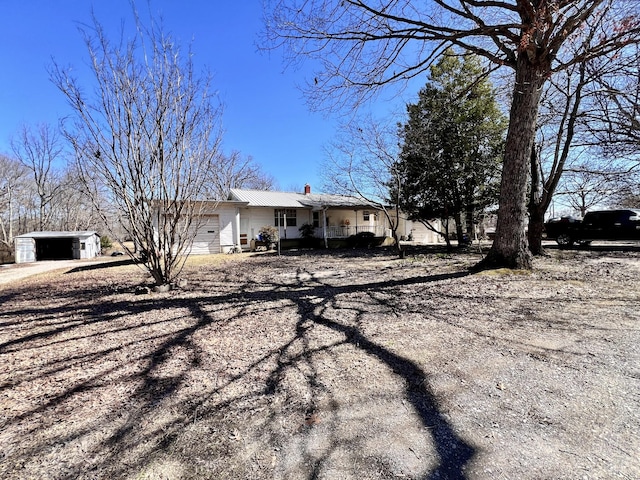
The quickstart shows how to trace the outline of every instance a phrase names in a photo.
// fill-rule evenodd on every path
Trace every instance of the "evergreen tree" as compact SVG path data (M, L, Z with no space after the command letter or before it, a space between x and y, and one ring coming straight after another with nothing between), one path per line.
M460 240L465 233L473 239L473 227L478 215L489 206L497 203L501 160L507 123L497 104L491 83L484 74L477 57L470 55L459 57L451 50L447 50L439 62L431 68L428 82L420 92L417 103L407 105L408 121L401 126L401 152L394 172L402 177L400 189L401 208L413 219L430 225L429 220L440 219L444 228L443 234L450 247L447 227L450 219L455 220L457 236Z

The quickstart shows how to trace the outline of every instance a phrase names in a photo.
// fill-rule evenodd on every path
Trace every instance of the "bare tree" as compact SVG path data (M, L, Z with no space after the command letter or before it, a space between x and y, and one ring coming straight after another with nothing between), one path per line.
M97 230L102 231L106 228L91 199L86 190L81 174L78 172L75 164L71 163L67 167L61 176L60 187L56 198L51 221L57 230ZM108 199L102 195L102 199L99 203L104 205ZM97 199L100 192L94 192Z
M584 114L586 99L594 83L594 78L588 74L586 61L571 67L555 75L547 84L541 103L541 110L538 123L537 142L531 150L531 184L528 208L529 215L528 224L528 239L530 251L535 255L543 254L542 243L545 215L553 199L567 163L578 157L583 150L589 146L584 144L586 124Z
M610 59L603 59L598 62L592 62L590 69L596 73L598 88L595 93L597 104L599 108L598 115L593 115L589 117L590 132L599 140L601 154L607 157L617 158L626 157L637 162L640 154L640 50L637 45L633 45L625 50L626 55L619 55Z
M624 162L615 163L607 160L598 163L593 161L586 164L577 165L566 169L557 193L571 208L582 216L590 209L596 207L603 207L607 205L616 205L625 192L630 192L637 183L638 178L637 165L633 165L629 168Z
M237 151L232 151L229 155L221 154L215 163L213 168L209 173L209 178L207 184L207 193L208 197L218 200L227 200L231 188L239 188L261 190L270 190L274 189L276 182L272 176L263 171L259 165L255 163L251 156L243 157L241 153Z
M49 125L39 125L34 129L24 126L16 137L12 138L12 148L20 160L19 164L21 168L14 168L5 175L5 181L11 182L11 172L17 174L21 182L19 191L14 188L11 196L12 218L18 212L20 234L27 230L72 230L96 228L100 223L96 217L93 207L87 196L83 194L79 176L72 174L73 164L64 165L68 159L65 155L62 135Z
M55 197L60 187L60 172L62 164L65 160L62 139L58 130L47 124L40 124L34 129L25 125L20 130L16 137L11 140L11 147L16 157L23 165L29 169L34 183L38 198L38 229L42 231L49 227L49 222L52 211L52 201Z
M616 189L615 193L609 201L609 206L616 208L632 208L636 209L640 208L640 180L639 175L635 175L634 181L626 182L620 187Z
M75 149L77 169L96 208L106 222L111 208L115 204L119 222L130 238L146 252L145 264L158 286L170 284L180 274L202 217L206 178L217 156L221 137L220 122L221 111L210 92L208 78L196 77L191 52L182 52L175 39L163 32L161 26L152 19L147 28L135 14L136 31L131 39L113 45L99 22L94 17L93 28L81 30L88 51L94 84L88 96L70 70L54 65L51 74L53 81L66 97L74 112L74 117L65 124L65 134ZM106 188L109 196L107 205L102 203L103 198L97 195L100 185ZM112 230L111 235L121 243L124 239ZM126 250L134 258L134 251Z
M615 134L619 143L611 140L612 124L621 118L621 105L631 106L629 91L616 96L610 88L603 89L603 84L609 83L629 85L629 66L637 62L637 45L631 45L610 54L576 64L553 76L548 82L542 99L538 125L537 145L532 152L531 179L531 192L529 204L529 246L533 254L542 253L542 238L544 216L558 187L562 190L558 193L583 215L589 206L599 204L612 196L614 188L622 188L630 170L636 168L637 161L624 160L619 157L623 152L619 146L625 137L629 146L631 123L627 123L623 129L621 124ZM584 28L585 33L584 42L593 42L601 32L588 21ZM568 178L563 180L565 170Z
M380 121L369 115L343 125L340 129L341 133L327 149L327 157L323 174L324 190L330 193L347 193L360 198L374 207L382 211L386 218L399 253L402 257L403 252L398 235L401 217L399 191L396 184L401 177L396 170L400 167L397 162L399 136L397 125Z
M0 232L2 235L0 242L7 247L12 248L16 231L16 217L19 207L18 205L21 191L24 191L28 174L27 168L20 162L7 156L0 154Z
M531 261L525 230L528 179L540 96L546 81L555 73L571 66L617 50L640 39L637 2L615 0L537 1L441 0L427 3L408 0L310 0L304 1L280 0L273 3L267 26L267 36L272 46L287 46L293 60L308 56L319 59L323 67L310 84L311 100L316 106L330 96L339 106L348 101L358 103L372 96L385 85L406 81L424 73L436 57L448 46L454 45L480 55L497 66L507 65L516 72L503 167L496 238L488 255L479 267L504 266L529 269ZM599 32L595 42L583 42L583 26L590 21ZM567 49L567 45L580 45L578 49Z

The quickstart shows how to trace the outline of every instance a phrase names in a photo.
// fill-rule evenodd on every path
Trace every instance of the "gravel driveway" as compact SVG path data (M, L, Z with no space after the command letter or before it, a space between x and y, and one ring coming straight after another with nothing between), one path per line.
M35 275L62 269L69 269L81 266L85 266L113 260L110 257L101 257L93 259L71 260L60 260L44 261L16 264L6 264L0 265L0 285L4 285Z

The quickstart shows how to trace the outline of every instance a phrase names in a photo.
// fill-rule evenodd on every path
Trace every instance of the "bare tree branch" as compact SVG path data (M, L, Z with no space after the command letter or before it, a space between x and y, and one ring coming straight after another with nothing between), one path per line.
M36 189L39 201L38 218L38 229L42 231L48 228L52 211L51 207L52 201L60 187L59 180L60 163L64 161L62 141L60 134L54 127L46 124L40 124L34 130L25 125L21 128L17 136L12 139L11 144L14 153L19 161L30 170Z

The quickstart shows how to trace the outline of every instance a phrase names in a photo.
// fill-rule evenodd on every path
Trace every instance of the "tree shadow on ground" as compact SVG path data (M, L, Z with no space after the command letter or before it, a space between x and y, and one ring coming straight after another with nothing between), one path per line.
M394 286L441 281L464 277L467 273L459 273L434 275L408 281L382 282L378 285L354 285L347 287L333 287L316 280L316 286L295 298L299 314L299 319L296 330L298 339L302 339L305 346L302 356L307 362L311 362L311 352L308 340L304 340L310 324L316 324L330 329L344 336L344 344L348 344L366 355L374 358L397 377L403 380L404 388L404 395L418 415L422 424L432 438L438 458L434 469L422 478L429 479L441 478L460 479L465 478L464 470L475 454L475 449L455 432L450 422L440 410L438 401L429 385L429 375L415 362L396 353L367 337L360 328L359 322L350 325L324 316L323 311L330 306L335 307L335 300L340 294L359 292L364 288L379 291ZM292 363L279 361L279 367L273 373L270 379L283 377L282 369L293 367ZM314 465L313 474L308 478L315 478L322 469L324 457L318 461L306 460ZM316 374L308 379L312 389L317 386ZM318 293L322 294L320 301L312 302ZM300 287L307 286L308 282L298 282Z
M100 263L94 263L87 265L82 265L71 269L66 272L66 274L70 274L89 271L102 270L110 268L115 267L130 265L139 264L139 262L127 257L119 260L106 260Z
M269 432L271 449L279 449L284 440L282 423L294 414L304 414L304 428L312 427L321 392L330 408L337 412L340 392L326 386L326 377L340 373L334 370L320 378L318 356L332 360L335 367L345 347L374 363L402 382L402 392L436 451L436 460L423 463L424 478L465 478L464 470L476 450L456 433L429 385L429 376L419 365L370 338L362 328L363 316L372 310L390 308L370 293L464 277L467 272L338 285L299 269L292 282L272 278L256 283L254 278L225 288L224 277L216 285L220 292L200 291L183 296L175 293L161 297L134 299L117 292L101 301L99 292L84 288L85 299L58 291L54 308L46 305L8 307L0 317L16 330L0 342L0 357L15 360L13 373L0 389L13 399L15 391L35 385L54 385L51 390L30 399L31 407L19 403L0 425L9 449L2 452L5 479L33 475L39 471L34 459L66 459L55 466L59 478L105 478L126 476L152 468L153 462L168 456L182 461L194 478L247 474L241 461L234 466L209 463L211 458L240 455L241 447L230 445L242 419L250 420L257 407L267 409L263 420L257 421L258 430ZM319 478L328 464L334 448L361 449L362 442L329 431L328 445L318 455L309 455L304 446L298 448L308 467L303 478ZM255 318L269 322L271 312L281 314L283 309L291 315L288 321L274 327L283 334L254 353L252 343L233 330L248 328L247 336L255 329ZM216 342L237 341L237 359L225 357L228 366L217 364ZM339 305L341 297L359 294L347 310ZM321 342L313 338L320 327L333 333ZM272 478L278 466L262 467L264 478ZM14 444L25 433L33 439L19 448ZM290 384L292 374L303 381L292 388ZM35 356L40 358L37 366L28 363ZM274 400L283 400L278 408L273 407ZM348 310L349 321L339 318ZM201 433L201 424L209 429Z

